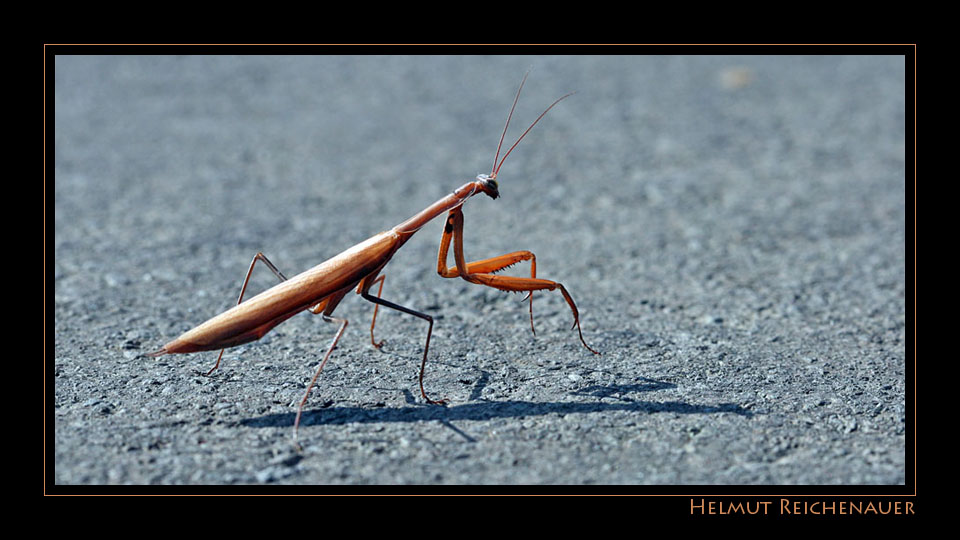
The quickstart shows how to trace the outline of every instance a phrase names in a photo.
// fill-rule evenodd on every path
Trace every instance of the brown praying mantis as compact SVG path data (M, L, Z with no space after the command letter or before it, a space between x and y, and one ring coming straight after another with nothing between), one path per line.
M558 103L573 93L560 97L542 112L500 159L500 153L505 135L527 76L525 74L518 90L501 136L490 174L482 174L388 231L384 231L289 279L260 252L255 255L246 274L236 306L186 332L149 355L154 356L221 349L216 363L207 375L219 367L225 349L256 340L284 321L305 310L321 315L324 321L338 323L339 327L299 404L294 425L294 440L298 439L298 429L304 406L313 387L348 323L346 319L332 317L333 312L345 295L352 289L375 305L370 331L371 342L377 349L383 345L374 338L377 309L382 306L418 317L429 323L419 374L419 384L422 396L429 404L443 404L447 401L428 398L423 385L424 372L433 326L433 317L381 298L385 276L380 273L395 254L418 230L443 213L448 213L439 248L437 271L444 278L461 278L469 282L502 290L528 293L531 330L535 334L533 319L533 292L559 290L572 311L575 327L584 346L594 354L600 354L584 341L579 321L579 313L574 300L562 284L536 277L536 257L531 251L520 251L466 263L463 252L463 206L467 199L480 192L496 200L499 194L496 178L506 158L534 126ZM243 297L257 261L262 262L280 279L280 283L244 302ZM494 273L523 261L530 261L530 278L499 275ZM447 262L451 239L454 245L455 268L448 268ZM376 296L369 294L372 286L379 283Z

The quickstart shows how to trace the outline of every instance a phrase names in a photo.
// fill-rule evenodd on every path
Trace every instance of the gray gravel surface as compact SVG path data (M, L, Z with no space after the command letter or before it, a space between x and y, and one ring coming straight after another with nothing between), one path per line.
M137 57L66 56L55 60L54 309L54 395L46 411L54 426L54 481L59 484L897 484L905 482L905 63L903 57L590 57ZM531 335L523 297L436 276L436 252L443 220L428 224L387 266L383 297L436 317L426 376L428 393L451 400L446 408L422 403L416 383L426 324L414 317L381 309L376 329L387 345L379 352L368 341L372 305L351 293L335 312L351 322L310 397L301 430L302 454L290 442L296 405L336 328L313 315L299 314L254 343L227 350L220 370L205 378L216 352L147 358L167 341L233 305L250 260L259 250L291 276L410 216L488 168L519 79L533 67L507 138L512 140L550 101L571 90L579 92L553 109L508 159L500 175L501 199L473 198L465 205L467 259L474 260L524 248L537 254L537 276L563 282L580 306L585 340L604 354L594 357L578 341L569 310L557 292L535 296L536 336ZM250 287L262 291L277 279L259 267ZM523 263L507 273L529 275Z

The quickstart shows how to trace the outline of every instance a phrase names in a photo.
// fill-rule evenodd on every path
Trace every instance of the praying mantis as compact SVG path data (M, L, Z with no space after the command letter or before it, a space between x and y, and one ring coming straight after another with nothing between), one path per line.
M531 251L518 251L467 263L463 253L463 206L470 197L481 193L495 200L500 196L496 179L505 160L532 128L558 103L574 93L569 93L557 99L538 116L501 158L502 145L526 78L524 74L499 141L490 174L482 174L393 228L380 233L289 279L260 251L254 256L242 285L237 305L184 333L149 355L156 356L221 349L216 362L207 375L219 367L225 349L259 339L276 326L300 312L307 311L321 316L324 321L339 324L338 328L299 404L294 425L294 441L298 440L298 430L303 410L311 391L348 323L346 319L334 317L333 312L347 293L353 289L365 299L375 304L370 330L371 343L378 349L383 345L374 338L374 328L379 307L384 306L422 319L429 324L419 372L419 384L422 397L429 404L445 404L446 400L431 400L424 389L423 378L433 327L431 316L381 298L385 276L381 273L396 252L419 230L438 216L447 213L438 253L437 273L444 278L460 278L468 282L501 290L528 293L531 331L536 334L533 322L533 292L559 290L571 310L580 341L588 351L600 355L583 338L577 305L561 283L536 277L536 257ZM244 302L243 297L254 268L259 260L279 279L280 283ZM530 261L530 277L503 276L496 272L523 261ZM446 266L451 241L453 245L455 267ZM376 297L369 292L378 284Z

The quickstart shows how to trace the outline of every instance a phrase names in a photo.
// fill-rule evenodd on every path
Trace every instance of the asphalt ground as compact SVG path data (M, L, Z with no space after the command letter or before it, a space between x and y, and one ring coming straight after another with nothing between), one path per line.
M54 481L59 484L852 484L902 484L905 480L905 64L903 56L787 56L357 57L63 56L55 58L55 134L53 303L55 340L52 388L45 413L53 425ZM520 79L532 67L507 137L511 142L554 98L577 91L550 111L509 157L499 175L501 199L475 197L464 204L466 257L469 261L523 249L537 254L537 276L564 284L579 306L584 337L602 356L587 352L571 329L572 316L558 291L535 295L536 337L522 297L436 275L442 218L424 227L387 265L383 297L435 317L425 383L432 396L450 399L446 407L423 404L416 381L427 324L414 317L381 308L376 330L385 347L373 349L368 330L373 306L351 292L334 313L351 321L305 406L298 454L291 439L296 406L336 328L315 315L299 314L254 343L227 350L220 370L206 378L217 352L151 358L145 354L234 304L250 260L260 250L290 277L409 217L491 167L498 138ZM274 285L275 277L263 266L254 271L251 293ZM505 273L529 276L526 263Z

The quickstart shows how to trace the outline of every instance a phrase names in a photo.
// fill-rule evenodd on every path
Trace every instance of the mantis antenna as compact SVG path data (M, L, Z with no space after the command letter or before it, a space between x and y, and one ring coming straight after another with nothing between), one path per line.
M527 134L546 114L551 108L564 99L576 93L576 92L567 93L556 100L541 113L536 119L520 136L516 141L508 150L498 164L497 162L505 135L529 71L524 76L519 87L509 114L497 148L493 166L491 173L487 178L492 180L496 178L506 158Z

